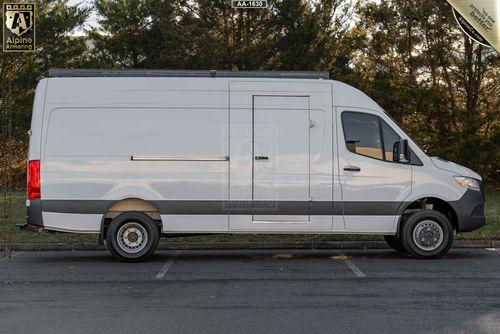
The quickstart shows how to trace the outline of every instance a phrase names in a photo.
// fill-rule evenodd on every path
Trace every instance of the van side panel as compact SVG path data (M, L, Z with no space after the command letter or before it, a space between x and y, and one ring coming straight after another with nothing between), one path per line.
M42 199L45 204L44 217L45 228L64 231L99 232L102 218L110 206L117 201L129 198L139 198L155 205L161 215L164 231L176 230L182 225L189 229L203 229L209 227L206 222L209 217L213 228L227 230L228 215L195 215L188 221L182 216L171 213L172 202L181 201L195 204L199 201L216 200L222 202L228 199L228 125L229 119L227 85L219 84L215 81L199 83L211 79L119 78L57 78L49 79L44 124L42 157L43 161L42 176Z

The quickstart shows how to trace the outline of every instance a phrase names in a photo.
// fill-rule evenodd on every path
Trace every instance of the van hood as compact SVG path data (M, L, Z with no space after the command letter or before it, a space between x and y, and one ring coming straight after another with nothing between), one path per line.
M481 181L482 179L480 175L468 168L452 162L443 159L438 157L431 157L431 160L437 168L450 172L458 176L461 176L470 177Z

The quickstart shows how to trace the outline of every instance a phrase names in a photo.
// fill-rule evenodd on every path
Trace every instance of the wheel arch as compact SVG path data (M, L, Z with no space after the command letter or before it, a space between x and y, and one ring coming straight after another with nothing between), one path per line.
M107 226L108 226L112 219L124 212L141 212L147 215L156 222L159 230L160 234L162 233L162 228L160 212L157 206L153 203L144 199L137 197L128 197L115 201L109 205L101 220L100 232L99 237L99 244L104 244L104 238L105 240Z
M425 210L434 210L443 213L450 221L454 230L458 231L459 226L457 213L448 201L438 197L434 196L423 196L411 202L404 203L398 211L399 218L398 222L397 231L398 238L399 237L402 224L405 218L410 214L416 211Z

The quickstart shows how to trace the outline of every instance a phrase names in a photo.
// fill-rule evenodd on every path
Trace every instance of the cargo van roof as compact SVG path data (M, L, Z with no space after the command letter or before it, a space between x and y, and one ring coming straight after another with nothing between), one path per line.
M329 73L325 71L324 72L308 71L247 71L191 70L154 70L132 69L121 70L95 69L49 69L49 77L220 77L251 78L282 78L305 79L329 79Z

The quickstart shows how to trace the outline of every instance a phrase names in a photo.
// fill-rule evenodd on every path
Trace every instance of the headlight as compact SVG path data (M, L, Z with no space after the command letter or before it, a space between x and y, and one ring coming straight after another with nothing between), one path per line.
M465 188L471 189L473 190L480 191L480 181L477 180L472 178L460 176L456 176L455 178L454 176L455 181L461 186Z

